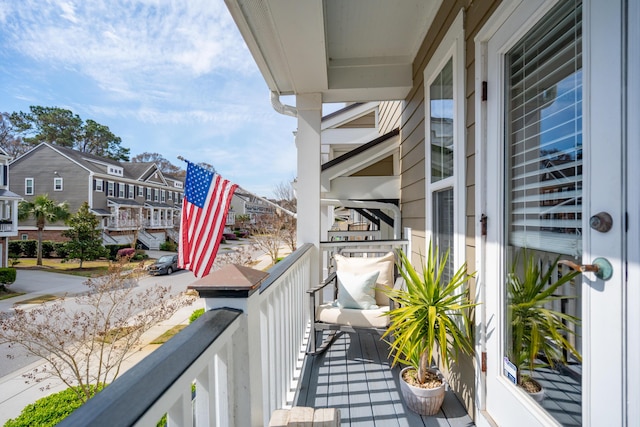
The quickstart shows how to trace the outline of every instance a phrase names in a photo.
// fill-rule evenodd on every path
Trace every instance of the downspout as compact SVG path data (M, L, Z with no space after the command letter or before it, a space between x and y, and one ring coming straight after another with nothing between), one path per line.
M374 201L361 201L337 199L321 199L321 205L332 205L348 207L348 208L355 207L367 208L388 209L392 211L394 216L394 239L401 239L401 212L399 207L394 204Z
M281 114L286 115L293 117L297 117L297 108L289 105L282 104L279 98L280 95L275 91L271 91L270 96L271 94L271 100L272 106L274 110Z

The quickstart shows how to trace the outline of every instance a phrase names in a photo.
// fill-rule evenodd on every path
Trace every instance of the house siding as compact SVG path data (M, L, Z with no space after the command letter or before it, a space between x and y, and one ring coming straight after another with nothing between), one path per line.
M465 151L466 161L465 200L465 253L467 264L472 272L475 268L475 235L476 231L475 184L475 52L474 37L501 1L468 1L443 2L413 64L414 85L406 99L401 102L389 102L381 104L380 122L381 132L387 131L398 115L395 106L401 106L400 116L401 120L401 204L404 226L412 229L411 237L413 252L411 256L412 262L420 264L420 255L426 253L426 202L425 127L424 70L459 12L464 9L465 71ZM451 376L451 385L464 401L470 414L475 414L474 398L475 394L473 357L464 357L456 368L459 374ZM475 295L475 281L469 284L471 295Z
M27 200L32 200L36 195L46 194L58 203L67 201L69 210L72 214L77 211L83 202L87 201L89 183L87 178L88 172L69 159L55 152L43 144L24 157L18 159L11 164L10 171L10 191L23 196ZM29 177L34 178L34 196L24 196L24 180ZM63 191L54 191L54 177L63 177ZM35 226L35 221L21 221L21 225ZM60 222L55 225L64 225Z

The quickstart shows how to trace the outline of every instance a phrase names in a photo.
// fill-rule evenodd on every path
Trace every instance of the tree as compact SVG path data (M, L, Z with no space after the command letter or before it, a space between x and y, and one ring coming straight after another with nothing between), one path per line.
M42 236L44 228L47 223L52 223L65 220L70 216L68 204L66 202L58 203L49 198L47 194L36 195L33 201L23 200L19 202L18 209L18 218L22 221L30 219L35 219L36 223L38 239L37 258L37 265L42 266Z
M129 160L130 148L125 148L120 145L122 141L120 137L114 135L107 126L98 123L91 119L87 119L82 129L81 139L76 143L75 148L80 151L90 153L98 156L110 158L119 161L125 161Z
M15 158L29 150L29 146L23 142L21 137L17 133L16 129L11 121L9 113L3 112L5 113L0 113L0 147L9 155L14 158Z
M99 388L111 382L119 375L122 362L139 344L141 336L153 326L171 316L177 309L193 302L193 296L183 295L171 299L168 287L155 285L140 292L135 285L137 275L124 274L123 265L126 260L112 264L108 273L104 276L87 280L88 293L72 298L76 305L66 304L64 299L26 310L17 309L12 313L1 313L0 318L0 343L21 347L30 354L45 360L45 367L26 375L27 379L39 382L51 377L56 377L69 387L73 387L82 403L91 397L95 388Z
M274 188L274 193L278 204L288 211L293 213L297 212L297 201L293 184L293 180L289 182L283 182ZM297 244L297 218L285 212L283 212L284 217L282 219L282 237L285 242L290 248L292 252L296 250Z
M131 158L131 162L139 162L143 163L150 162L155 163L158 168L163 174L177 175L181 172L181 168L173 164L159 153L143 152Z
M278 260L281 246L284 240L284 225L286 220L282 214L273 213L271 214L264 214L259 217L253 227L252 238L257 248L262 250L269 255L273 264L275 264Z
M65 248L68 252L65 259L78 259L80 263L79 268L83 269L83 262L96 259L107 255L108 251L102 244L101 230L98 228L99 224L99 220L94 214L90 212L88 203L84 202L79 209L77 213L73 215L68 219L67 224L70 228L61 234L71 240L65 244Z
M56 107L31 106L29 113L21 112L14 112L9 117L14 138L21 138L29 148L40 143L45 142L116 160L128 160L130 150L121 146L121 139L112 133L108 127L89 119L85 122L76 114L69 110Z

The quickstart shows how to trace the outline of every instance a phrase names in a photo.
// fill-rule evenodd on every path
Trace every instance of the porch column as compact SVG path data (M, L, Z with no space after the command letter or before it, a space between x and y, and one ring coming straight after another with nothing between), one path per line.
M305 243L312 243L318 252L320 239L321 215L320 192L321 154L321 137L322 99L321 94L300 94L296 96L296 106L298 113L298 127L296 136L297 156L297 175L298 179L297 202L297 246L301 247ZM319 267L317 263L312 263L313 269L311 277L320 280Z
M265 272L234 264L230 264L203 277L188 286L188 289L196 290L205 303L205 311L221 308L229 308L242 311L242 322L240 329L242 339L234 340L232 355L227 371L231 377L229 383L221 386L227 390L230 401L228 406L236 409L230 418L231 425L248 426L264 426L263 403L268 397L263 395L263 378L267 373L263 372L265 348L263 350L261 333L265 333L261 324L261 314L259 302L259 291L261 283L270 275ZM197 414L204 419L210 418L212 414ZM196 424L208 424L200 422Z

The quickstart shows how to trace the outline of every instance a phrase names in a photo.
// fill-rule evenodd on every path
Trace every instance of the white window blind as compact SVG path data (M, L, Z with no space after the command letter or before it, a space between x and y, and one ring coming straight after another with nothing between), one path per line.
M560 4L545 20L545 25L536 26L506 55L507 81L506 135L508 147L507 175L509 180L510 198L508 205L509 241L512 245L576 256L581 255L582 193L582 91L581 8L579 2L568 1Z

